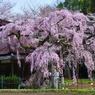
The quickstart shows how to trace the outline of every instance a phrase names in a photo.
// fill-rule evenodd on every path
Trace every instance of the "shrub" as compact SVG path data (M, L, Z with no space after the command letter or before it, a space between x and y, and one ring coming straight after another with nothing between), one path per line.
M3 88L6 89L11 89L18 88L19 82L19 76L18 78L15 74L14 76L9 76L7 77L3 76ZM1 87L1 81L0 82L0 89ZM1 80L1 76L0 79Z

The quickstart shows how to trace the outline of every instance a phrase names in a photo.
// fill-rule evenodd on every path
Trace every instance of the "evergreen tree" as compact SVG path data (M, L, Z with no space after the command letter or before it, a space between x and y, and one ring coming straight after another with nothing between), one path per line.
M95 0L91 0L91 12L94 13L95 11Z
M77 11L84 12L82 13L87 14L91 12L95 12L95 0L65 0L64 4L64 8L65 7L69 10Z
M72 10L72 0L65 0L64 4L64 8L65 6L68 10Z
M86 1L88 0L83 0L83 1L82 5L83 3L82 8L82 12L85 14L87 14L87 2Z
M64 4L64 8L65 6L68 10L79 11L80 11L81 7L81 0L65 0Z
M57 6L58 9L63 9L63 3L61 1Z

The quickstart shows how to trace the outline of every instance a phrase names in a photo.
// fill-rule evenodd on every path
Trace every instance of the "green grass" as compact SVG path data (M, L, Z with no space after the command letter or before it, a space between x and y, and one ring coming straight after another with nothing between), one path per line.
M95 80L92 80L92 81L89 79L78 79L78 82L82 82L91 83L95 83ZM73 80L65 79L64 82L67 83L69 82L73 82Z
M29 92L34 93L41 93L46 92L46 93L50 92L55 93L66 93L64 94L69 93L77 94L88 95L86 94L91 95L95 95L95 90L79 90L81 89L75 90L76 89L69 90L55 89L39 89L41 90L35 89L0 89L0 94L1 92L12 93L21 93L19 92L24 93L31 93Z
M89 95L95 95L95 90L91 90L92 87L84 89L76 89L78 88L74 89L39 89L41 90L37 89L0 89L0 92L4 92L11 93L9 92L14 93L21 93L19 92L24 93L41 93L46 92L47 93L51 92L56 93L71 93L76 94ZM80 79L77 81L82 82L80 81L85 82L89 84L90 83L95 83L95 80L91 81L90 79L81 79L83 80ZM70 82L69 83L74 81L72 80L65 79L64 82L68 82L66 83ZM68 87L67 86L67 88L68 88Z

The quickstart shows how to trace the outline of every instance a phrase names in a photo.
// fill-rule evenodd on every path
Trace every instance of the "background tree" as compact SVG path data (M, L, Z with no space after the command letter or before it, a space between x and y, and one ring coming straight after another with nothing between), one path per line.
M48 6L39 7L39 12L38 16L44 17L48 17L50 13L56 10L57 10L57 9L51 6L47 5Z
M79 0L65 0L64 4L63 2L64 8L65 6L68 10L79 11L81 7L81 1Z
M89 14L87 13L91 12L91 6L92 8L91 4L91 0L83 0L81 4L82 5L81 12L85 13L83 14Z
M95 0L91 0L91 12L94 13L95 13Z
M56 7L56 8L61 9L63 9L63 3L61 1Z
M15 4L10 3L9 1L5 2L2 0L0 0L0 19L9 20L14 16L12 12L12 10Z
M33 7L33 5L31 8L31 5L28 5L28 7L22 7L21 10L22 8L22 13L20 14L16 14L13 20L15 22L17 20L23 20L30 19L34 19L39 16L40 18L40 16L43 17L49 16L49 13L55 10L57 10L57 9L49 5L43 6L37 6Z
M64 4L63 2L64 7L65 7L69 10L78 11L83 12L85 14L91 13L92 11L92 13L95 12L94 9L95 9L95 5L93 0L65 0Z

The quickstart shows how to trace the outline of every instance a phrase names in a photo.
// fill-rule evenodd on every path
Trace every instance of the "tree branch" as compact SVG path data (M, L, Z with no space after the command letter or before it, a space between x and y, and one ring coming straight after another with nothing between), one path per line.
M84 39L83 40L83 44L86 44L86 41L93 37L95 37L95 33L94 35L90 35L90 36Z
M23 47L25 49L31 49L35 50L36 48L33 46L25 46L22 42L21 44L20 37L24 35L20 35L20 31L17 32L19 33L12 33L7 36L8 37L13 35L17 35L16 36L18 39L19 44L20 42L21 47ZM39 40L38 46L40 46L44 44L48 39L49 41L50 32L49 34L44 40L40 41ZM24 36L27 37L29 36Z

